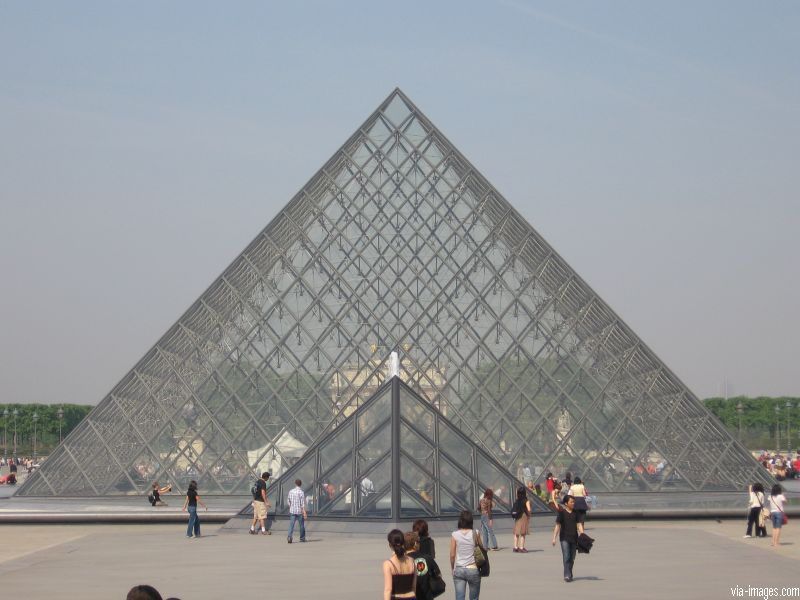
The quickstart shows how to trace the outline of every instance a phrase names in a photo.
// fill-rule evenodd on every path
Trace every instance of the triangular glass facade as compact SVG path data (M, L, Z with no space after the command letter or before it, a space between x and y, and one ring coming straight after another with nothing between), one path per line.
M342 422L385 381L385 359L393 349L402 354L401 378L513 473L527 466L540 481L547 470L578 473L596 493L736 491L767 476L745 449L650 350L399 90L395 90L259 235L88 416L17 493L24 496L96 496L143 493L154 478L181 488L192 478L209 494L245 494L254 473L266 466L278 473L294 463L326 430Z
M523 485L487 452L479 447L451 423L425 399L395 376L382 386L348 418L309 449L301 460L288 469L269 488L268 493L276 514L288 514L287 494L295 485L294 480L301 479L307 500L307 512L316 518L368 520L372 519L393 520L452 518L465 509L474 510L484 490L489 486L495 492L495 513L509 514L516 489ZM541 500L530 494L533 511L546 514L552 512ZM235 519L252 515L252 507L249 502Z

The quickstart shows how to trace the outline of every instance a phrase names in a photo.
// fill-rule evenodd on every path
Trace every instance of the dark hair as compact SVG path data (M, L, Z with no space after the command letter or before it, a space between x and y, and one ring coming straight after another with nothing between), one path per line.
M404 533L404 546L406 551L412 551L419 542L419 533L412 531Z
M197 490L198 485L196 481L195 480L191 480L189 484L189 489Z
M763 485L759 482L757 482L753 484L752 488L753 492L759 492L763 493L764 491Z
M573 500L574 500L574 496L568 494L564 496L562 502L563 505L567 505L570 499Z
M552 472L548 472L546 476L546 478L550 478L554 475L553 474Z
M295 483L296 486L300 486L302 485L302 481L300 479L296 479L294 483Z
M397 529L392 529L387 536L387 540L390 546L398 558L402 557L405 553L405 540L403 532Z
M163 600L159 592L151 586L147 585L137 585L130 589L125 600Z
M783 490L780 484L774 484L771 490L771 494L772 496L776 496L781 494Z
M484 498L491 500L493 499L493 492L492 488L486 488L484 494Z
M525 487L519 487L517 491L516 498L520 500L525 499L526 497L526 491Z
M271 473L266 471L262 473L261 478L265 480L269 479L271 477Z
M472 529L474 521L472 512L468 510L462 510L459 517L458 524L458 529Z
M418 519L413 523L412 530L418 533L420 538L428 537L428 524L426 520L422 519Z
M574 480L574 483L577 484L582 484L582 482L581 478L576 476Z

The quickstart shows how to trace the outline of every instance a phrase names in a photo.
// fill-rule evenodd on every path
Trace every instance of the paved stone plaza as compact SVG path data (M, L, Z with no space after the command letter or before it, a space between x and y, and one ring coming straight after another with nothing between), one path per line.
M381 596L381 561L390 552L380 537L343 537L330 534L313 534L313 521L309 527L309 543L288 545L279 531L270 537L220 533L217 525L204 526L202 539L185 539L185 527L178 525L1 525L0 574L4 598L45 598L122 599L133 584L150 583L164 595L189 600L257 597L298 599L311 598L372 600ZM576 579L571 585L562 581L560 549L550 546L550 529L537 528L526 544L531 551L527 556L511 553L509 535L501 537L502 551L491 554L492 576L483 582L482 599L554 596L569 586L569 596L583 598L732 598L731 587L800 587L800 545L792 522L785 530L783 544L778 550L770 549L768 540L742 540L743 521L678 521L645 523L611 522L591 524L588 531L597 541L591 556L580 555L575 567ZM449 574L448 537L436 536L436 546L449 588L442 598L454 598Z

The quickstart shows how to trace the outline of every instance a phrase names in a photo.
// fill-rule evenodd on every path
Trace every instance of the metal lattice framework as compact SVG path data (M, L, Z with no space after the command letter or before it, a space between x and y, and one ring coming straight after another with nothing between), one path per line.
M243 494L255 473L267 468L277 474L293 464L315 440L348 416L385 381L385 358L391 349L401 352L401 378L512 472L526 464L542 479L545 470L578 472L595 490L613 492L732 491L765 477L752 457L594 292L400 91L396 89L226 270L86 418L17 493L24 496L86 496L143 493L154 478L180 486L195 478L206 494Z
M509 515L517 489L524 486L487 452L478 447L425 399L396 377L392 377L347 419L319 440L269 488L270 499L274 501L275 515L288 514L287 496L297 478L303 483L308 513L316 517L338 520L402 520L420 517L431 519L446 517L451 519L463 510L474 510L486 488L494 489L494 513ZM553 512L541 499L529 492L532 513L549 514ZM248 503L234 520L244 516L253 517L252 503Z

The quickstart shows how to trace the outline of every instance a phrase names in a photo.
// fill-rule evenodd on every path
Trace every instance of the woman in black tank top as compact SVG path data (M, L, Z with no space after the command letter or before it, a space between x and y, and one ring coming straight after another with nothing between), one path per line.
M405 554L404 535L400 530L394 529L388 534L387 539L394 554L389 560L384 561L383 567L384 581L384 600L393 600L397 599L408 600L416 600L416 569L414 560Z

